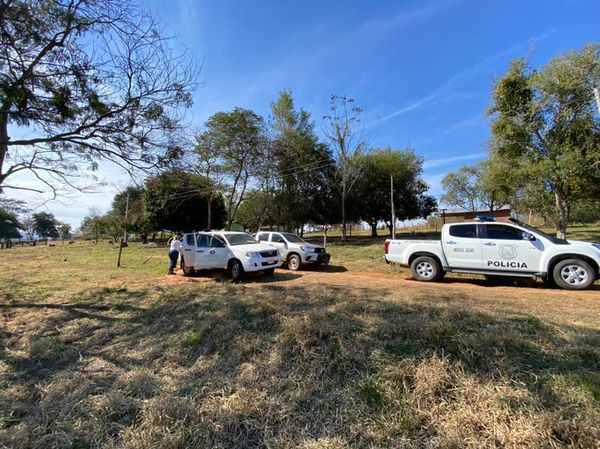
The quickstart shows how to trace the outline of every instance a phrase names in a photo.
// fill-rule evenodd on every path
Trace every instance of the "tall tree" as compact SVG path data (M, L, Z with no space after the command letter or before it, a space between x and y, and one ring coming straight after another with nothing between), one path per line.
M57 228L59 223L52 213L46 212L39 212L32 215L34 222L34 232L45 239L52 238L54 239L60 237Z
M410 149L401 151L388 149L377 149L362 157L362 174L350 196L352 206L351 213L358 218L367 222L371 227L371 233L372 237L377 237L377 226L380 221L386 221L391 235L392 228L390 180L392 176L394 183L394 195L393 199L397 219L402 220L412 219L420 217L425 218L436 210L436 200L431 196L426 194L428 186L421 178L423 160Z
M511 202L513 188L509 180L513 178L511 174L513 167L507 165L498 158L491 158L470 166L464 166L456 171L448 173L442 180L444 192L440 200L449 205L462 208L474 212L485 208L491 214L499 207Z
M314 125L308 112L302 109L296 109L291 92L282 91L276 102L272 102L273 134L272 151L276 168L276 197L269 203L275 210L274 216L278 218L277 224L286 223L288 227L302 229L302 225L310 221L322 223L318 208L322 205L324 197L330 196L335 166L331 153L326 145L319 142L314 130Z
M160 163L178 149L173 137L179 128L179 109L191 106L191 91L195 81L195 71L186 55L174 55L169 39L162 36L152 16L133 0L1 0L0 8L0 189L41 190L6 182L19 172L30 172L55 194L58 186L81 187L80 179L85 171L97 169L100 160L110 160L126 168L148 168Z
M85 236L94 239L95 243L98 243L98 238L106 232L107 226L103 216L98 208L91 208L88 213L83 219L81 224L79 228L79 232Z
M21 224L19 222L16 214L6 209L7 208L0 207L0 241L2 241L2 246L4 246L3 242L8 240L8 239L20 237L19 229L21 228Z
M332 95L330 101L330 112L323 117L324 121L323 132L331 144L337 166L338 182L338 188L341 198L342 241L346 239L346 203L347 197L359 177L361 168L359 163L366 144L362 139L362 131L360 123L360 116L362 109L354 104L354 99L344 96Z
M600 84L600 45L587 45L583 49L560 55L538 70L530 69L524 60L513 60L507 73L496 83L493 94L493 104L489 111L493 119L492 125L494 152L505 160L520 164L526 176L521 176L521 188L536 192L539 201L543 201L546 211L552 206L553 212L550 216L556 225L557 235L562 238L566 236L571 208L575 202L592 194L597 195L600 182L600 172L589 169L600 162L600 120L597 113L592 89Z
M204 229L206 221L206 215L207 193L211 192L212 188L207 180L201 176L180 171L169 172L147 179L145 187L144 200L144 205L147 215L146 219L151 226L153 231L167 230L176 231L191 231ZM213 223L216 228L224 224L225 211L222 198L221 201L213 199Z
M67 239L71 238L72 234L72 228L70 224L66 223L59 223L59 224L57 228L59 236L63 242L64 244L65 239Z
M223 183L222 188L227 214L226 229L230 229L238 209L244 198L250 182L260 168L259 163L267 150L268 142L263 118L251 110L236 107L232 112L219 112L211 116L205 124L205 131L198 136L197 152L211 155L211 163L219 173ZM214 187L207 184L207 188Z

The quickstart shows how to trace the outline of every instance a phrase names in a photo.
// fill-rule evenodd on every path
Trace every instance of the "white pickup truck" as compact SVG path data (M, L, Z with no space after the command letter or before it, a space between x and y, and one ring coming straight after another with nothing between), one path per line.
M225 269L234 281L240 281L246 272L262 272L269 276L273 274L276 267L281 266L281 257L277 249L266 245L257 243L251 235L241 232L199 232L184 234L182 241L182 267L184 275L188 276L199 270Z
M509 223L489 221L445 224L442 229L442 240L402 240L388 239L385 243L385 260L389 263L396 263L410 268L414 278L421 281L437 281L442 279L446 272L480 274L488 276L525 277L531 278L540 277L545 283L567 289L579 290L590 287L598 277L600 264L600 243L558 239L526 224L511 218Z
M330 260L330 254L327 253L324 247L308 243L298 236L294 234L283 232L275 232L263 231L256 234L256 240L261 243L277 248L281 255L283 263L292 271L296 271L307 265L312 266L318 266L322 264L328 264Z

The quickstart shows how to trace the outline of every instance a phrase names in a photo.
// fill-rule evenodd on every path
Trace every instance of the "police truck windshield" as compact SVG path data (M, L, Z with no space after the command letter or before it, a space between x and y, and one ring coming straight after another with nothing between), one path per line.
M247 234L236 234L230 233L232 234L224 234L225 238L229 241L230 245L233 246L248 244L257 244L256 240L249 235Z
M532 231L544 237L550 241L555 244L561 244L565 245L569 242L566 240L560 239L553 235L544 232L534 227L514 218L510 218L510 221L522 227Z

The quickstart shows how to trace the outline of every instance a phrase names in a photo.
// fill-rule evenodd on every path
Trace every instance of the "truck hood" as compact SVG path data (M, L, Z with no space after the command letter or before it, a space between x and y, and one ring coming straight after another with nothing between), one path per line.
M567 240L570 245L574 248L584 248L588 249L590 248L594 248L600 251L600 249L591 242L575 240Z
M257 243L255 244L233 245L229 248L234 252L242 252L244 253L250 251L271 251L277 249L270 246L262 244Z
M304 243L300 244L294 244L299 247L301 246L304 247L315 248L319 248L321 249L324 248L320 245L313 244L309 243Z

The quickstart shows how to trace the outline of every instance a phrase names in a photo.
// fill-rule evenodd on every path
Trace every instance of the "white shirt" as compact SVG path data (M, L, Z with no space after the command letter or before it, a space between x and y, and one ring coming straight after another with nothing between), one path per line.
M174 239L173 239L170 245L170 250L168 251L176 251L181 252L182 247L182 243L180 240Z

